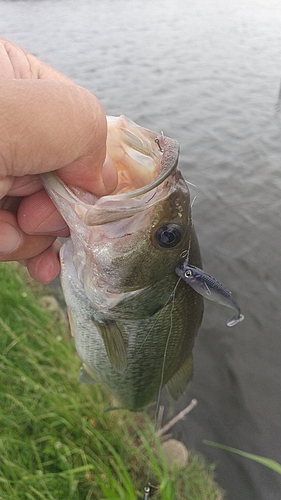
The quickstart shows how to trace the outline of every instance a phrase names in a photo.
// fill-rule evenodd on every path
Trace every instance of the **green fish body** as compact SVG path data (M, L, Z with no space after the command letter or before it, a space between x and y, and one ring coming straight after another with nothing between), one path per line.
M99 198L87 192L67 186L53 173L43 174L43 183L50 196L69 226L71 235L61 248L61 280L70 319L70 323L77 351L83 362L80 377L81 381L101 384L113 396L115 406L136 411L140 410L154 400L161 387L166 384L173 398L177 399L183 392L192 376L192 347L203 316L203 298L176 276L175 269L181 260L182 253L188 254L189 262L198 267L202 267L199 246L192 222L189 189L177 167L179 149L176 141L138 126L133 122L122 116L118 118L108 117L107 154L115 164L118 171L118 186L113 194Z

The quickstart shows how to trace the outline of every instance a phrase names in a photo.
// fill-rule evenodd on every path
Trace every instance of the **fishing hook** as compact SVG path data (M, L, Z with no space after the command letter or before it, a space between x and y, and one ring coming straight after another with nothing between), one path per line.
M155 138L155 142L158 146L160 152L163 152L163 149L161 147L159 138Z

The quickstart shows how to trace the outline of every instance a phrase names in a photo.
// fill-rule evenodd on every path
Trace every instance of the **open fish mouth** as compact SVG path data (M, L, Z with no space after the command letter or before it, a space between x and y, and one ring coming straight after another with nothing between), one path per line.
M115 164L118 172L118 184L115 193L115 200L119 201L125 199L136 197L150 191L164 181L172 172L176 167L178 162L179 148L177 141L171 139L167 140L163 134L158 134L139 126L124 116L118 117L107 117L108 128L107 151L108 154Z
M42 177L49 183L49 188L66 201L73 207L77 215L82 218L84 223L89 227L127 218L158 203L162 195L157 188L176 170L179 154L179 146L177 141L139 126L124 116L119 117L107 117L108 128L107 143L107 156L116 166L118 177L117 187L113 193L107 196L98 197L81 189L68 187L53 173L47 173Z

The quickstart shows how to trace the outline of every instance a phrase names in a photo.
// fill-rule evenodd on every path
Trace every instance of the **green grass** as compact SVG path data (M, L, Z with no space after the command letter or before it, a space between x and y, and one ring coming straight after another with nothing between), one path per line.
M192 456L186 469L175 468L169 471L161 452L160 442L156 438L152 423L146 414L134 414L124 411L103 412L109 404L108 396L97 386L89 386L76 382L81 362L76 354L66 326L61 320L59 312L50 312L40 305L40 297L48 292L28 278L25 270L13 264L0 264L0 500L88 500L93 499L130 500L143 499L148 475L152 484L157 486L153 498L165 500L219 500L223 498L222 492L213 481L213 468L207 467L200 458Z
M268 468L280 474L281 474L281 464L276 461L272 459L254 454L247 452L225 445L210 441L206 440L203 440L204 444L205 444L219 448L239 455L243 457L251 460L263 465Z

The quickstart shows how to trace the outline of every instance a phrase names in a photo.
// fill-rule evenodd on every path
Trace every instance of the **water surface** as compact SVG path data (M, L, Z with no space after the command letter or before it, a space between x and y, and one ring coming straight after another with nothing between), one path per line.
M281 344L281 269L280 260L281 232L281 181L280 170L281 148L281 117L278 105L281 70L281 5L279 1L232 0L228 1L154 0L147 2L139 0L62 0L0 1L0 32L61 71L96 94L104 106L107 114L115 115L124 114L143 126L160 131L177 139L181 145L181 169L188 180L198 186L194 208L194 220L201 246L205 269L230 288L241 306L246 321L233 328L226 327L229 310L208 301L202 327L194 350L195 364L194 380L178 407L186 405L192 396L200 402L186 420L176 427L175 436L183 439L187 446L203 453L208 459L217 463L217 479L227 491L229 500L275 500L280 498L281 484L279 476L260 465L202 444L203 439L212 440L281 461L281 387L280 366Z

